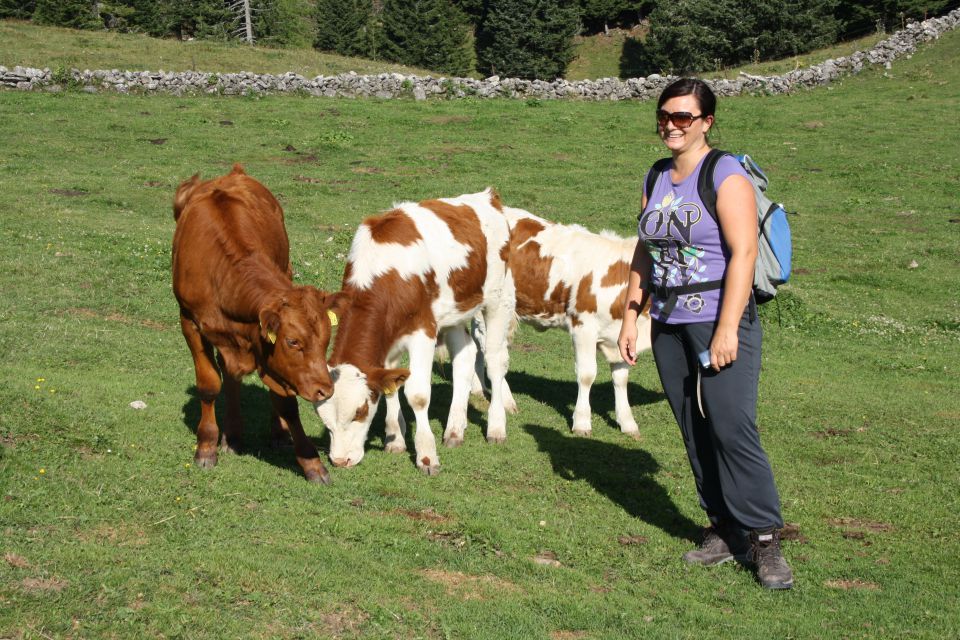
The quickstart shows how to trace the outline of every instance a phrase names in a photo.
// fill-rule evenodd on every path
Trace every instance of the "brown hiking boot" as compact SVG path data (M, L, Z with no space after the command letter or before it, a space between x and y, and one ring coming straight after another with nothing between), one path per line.
M768 530L756 530L750 533L751 549L751 561L754 563L759 581L764 588L778 590L791 589L793 585L793 574L782 554L780 546L780 532L777 528Z
M746 549L744 543L737 544L736 540L742 539L742 536L730 532L729 528L725 527L710 526L704 529L702 542L698 548L683 554L683 560L690 564L697 564L705 566L715 566L734 559L736 555L742 555Z

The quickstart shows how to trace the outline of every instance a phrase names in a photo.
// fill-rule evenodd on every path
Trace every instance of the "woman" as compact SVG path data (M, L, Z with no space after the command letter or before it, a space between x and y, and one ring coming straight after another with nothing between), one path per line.
M705 207L696 188L701 166L710 149L707 136L715 121L716 96L702 80L681 78L664 89L658 101L656 116L659 136L673 156L655 166L662 169L648 194L644 193L638 229L640 239L633 259L619 343L621 356L632 366L637 360L637 315L651 295L652 347L662 385L682 433L701 504L710 521L701 546L683 555L686 562L712 566L749 553L764 588L791 589L792 573L780 551L779 530L783 525L772 469L760 443L755 421L761 350L761 329L752 297L753 270L757 254L757 219L753 188L739 162L729 154L720 158L714 171L715 217Z

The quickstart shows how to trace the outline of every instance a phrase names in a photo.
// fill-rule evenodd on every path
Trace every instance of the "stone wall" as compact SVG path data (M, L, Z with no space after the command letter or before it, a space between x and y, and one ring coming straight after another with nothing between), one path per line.
M493 77L480 80L465 78L439 78L399 74L359 75L353 72L332 76L320 76L310 79L291 73L276 75L248 73L163 72L110 70L55 72L48 69L0 66L0 86L22 90L62 91L67 86L93 93L103 91L144 93L245 95L293 92L305 95L352 98L367 97L386 99L405 97L417 99L475 97L480 98L618 100L655 98L676 77L655 75L624 80L609 78L573 82L561 79L552 82ZM714 80L709 82L718 95L727 96L748 93L777 94L826 84L843 75L859 73L865 66L883 64L888 68L895 59L913 54L919 44L935 39L960 24L960 8L942 17L911 23L870 49L777 76L756 76L743 73L735 80Z

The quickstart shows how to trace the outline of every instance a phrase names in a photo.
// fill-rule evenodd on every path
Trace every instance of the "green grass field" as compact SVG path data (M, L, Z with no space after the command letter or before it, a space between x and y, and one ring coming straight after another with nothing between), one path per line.
M366 458L355 470L332 469L329 487L304 482L291 451L269 449L267 393L253 377L245 383L248 450L203 473L191 465L199 405L170 287L171 198L178 183L196 172L213 177L239 161L283 202L298 281L335 289L353 230L362 218L403 201L497 188L505 202L558 221L633 233L643 171L660 155L650 103L332 100L297 97L246 98L0 93L0 355L0 638L542 638L552 640L626 638L943 638L960 636L960 495L958 421L960 417L960 207L960 132L954 123L960 96L960 33L954 31L887 70L871 70L827 88L788 96L721 99L717 146L751 153L771 175L773 193L794 211L795 275L776 303L764 306L765 346L759 415L763 440L773 463L792 540L784 544L797 578L792 593L765 593L741 567L690 568L681 561L703 521L677 427L664 401L650 357L637 364L630 389L642 440L626 440L615 428L609 375L601 374L593 393L594 437L584 440L568 433L576 391L569 338L561 332L519 331L508 375L521 408L502 447L483 442L483 402L475 402L464 447L440 451L444 471L434 479L419 474L409 456L383 453L383 420L376 418ZM439 371L430 415L439 438L451 389ZM324 449L324 428L301 402L308 433Z

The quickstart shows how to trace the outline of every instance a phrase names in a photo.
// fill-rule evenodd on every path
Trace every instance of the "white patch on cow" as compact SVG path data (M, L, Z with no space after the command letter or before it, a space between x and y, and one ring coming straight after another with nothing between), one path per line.
M457 242L448 224L430 210L415 203L400 203L394 207L410 218L422 239L410 245L374 242L368 226L362 224L354 238L349 255L351 274L348 284L361 289L375 287L378 276L394 271L404 278L423 277L432 272L440 292L430 308L438 331L468 323L477 311L482 312L488 321L488 371L498 390L493 392L488 413L487 440L500 443L506 439L506 419L500 388L508 363L506 336L515 303L513 279L500 255L509 238L510 230L504 215L492 203L493 191L488 191L440 200L450 205L471 207L463 215L476 217L486 242L486 277L482 286L482 298L474 308L459 309L448 279L455 270L469 268L470 247ZM397 361L404 350L408 353L410 374L402 390L415 414L416 426L414 439L417 467L432 476L440 470L435 440L430 429L428 412L432 379L432 364L436 338L419 329L408 335L397 336L388 348L387 361ZM356 367L343 364L335 368L334 393L330 400L317 406L318 413L331 432L331 460L349 459L353 465L360 459L375 408L372 402L365 423L353 421L366 393L366 380ZM465 427L473 346L461 347L471 357L459 358L448 427L452 442L460 438ZM388 436L400 431L398 415L396 428L390 424Z
M637 242L636 238L623 238L612 232L592 233L579 225L562 225L553 223L520 209L504 207L504 213L512 229L523 219L533 220L545 228L525 242L537 242L540 258L553 258L545 291L548 297L558 285L570 288L570 303L565 313L542 314L521 316L521 321L543 329L563 326L572 336L574 347L574 366L578 383L578 397L572 421L573 432L585 435L591 433L591 412L589 394L597 373L596 354L598 349L610 367L613 380L617 421L624 433L637 434L638 429L630 408L627 396L628 366L621 360L617 344L621 321L613 317L611 310L626 284L621 282L604 286L600 283L617 262L631 263ZM578 289L585 276L590 284L590 292L596 299L598 310L594 313L577 312L575 308ZM638 353L650 348L650 318L642 313L638 319ZM514 272L516 281L531 277L532 273ZM504 382L504 395L509 397L509 388Z
M423 241L419 240L411 246L397 243L380 243L373 240L369 227L362 223L355 234L347 260L351 267L349 284L361 290L370 288L376 278L394 269L402 279L421 276L429 271L430 265L423 247ZM412 250L415 246L418 250Z
M364 457L364 447L371 423L376 410L376 404L370 400L370 391L367 385L367 377L356 367L348 363L330 368L331 377L334 383L334 393L329 399L314 404L317 413L328 430L330 437L330 460L340 467L339 462L344 462L343 466L354 466ZM364 404L368 405L367 417L361 421L353 420Z

